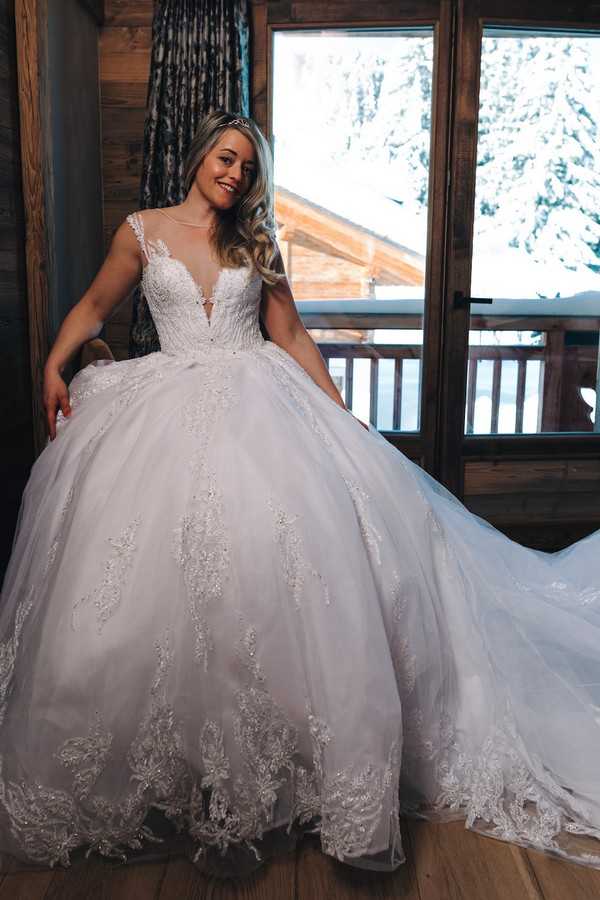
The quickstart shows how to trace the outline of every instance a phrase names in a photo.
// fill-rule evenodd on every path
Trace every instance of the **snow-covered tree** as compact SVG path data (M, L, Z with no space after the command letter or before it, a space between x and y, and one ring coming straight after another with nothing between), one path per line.
M475 253L501 257L504 248L512 248L514 258L552 266L567 277L574 270L600 274L600 41L584 36L484 36L482 58L476 193ZM276 149L298 158L298 165L340 165L417 217L426 211L431 123L433 38L425 35L353 35L343 32L336 35L297 35L285 39L285 64L276 67L276 77L286 81L275 90ZM537 293L550 297L564 291L558 282L575 283L550 274Z
M587 266L594 271L600 271L600 87L593 70L592 39L533 37L485 37L482 55L476 197L477 244L482 247L489 243L522 249L537 262L560 259L565 268L575 270Z

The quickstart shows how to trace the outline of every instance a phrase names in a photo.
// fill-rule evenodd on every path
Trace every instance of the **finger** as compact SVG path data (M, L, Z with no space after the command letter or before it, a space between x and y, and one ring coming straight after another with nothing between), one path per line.
M50 408L47 413L47 417L49 434L51 440L54 440L56 433L56 412L54 409Z
M60 404L62 412L65 417L71 414L71 409L68 394L61 394L60 400Z

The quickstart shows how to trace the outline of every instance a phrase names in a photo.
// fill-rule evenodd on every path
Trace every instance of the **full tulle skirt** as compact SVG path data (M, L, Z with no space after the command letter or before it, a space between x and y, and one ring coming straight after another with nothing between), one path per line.
M0 605L0 851L11 865L69 865L82 849L124 860L182 846L198 866L210 855L236 871L257 864L307 831L319 832L323 851L351 865L393 870L404 860L398 816L463 817L468 826L502 839L600 867L600 844L581 839L600 828L600 531L555 555L523 548L465 509L454 497L369 427L369 431L324 393L286 351L269 341L249 350L218 349L89 365L71 381L72 415L59 418L57 435L36 460L24 493Z

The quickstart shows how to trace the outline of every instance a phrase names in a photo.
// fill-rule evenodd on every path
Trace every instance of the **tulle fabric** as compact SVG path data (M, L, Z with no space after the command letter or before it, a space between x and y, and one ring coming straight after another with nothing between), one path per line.
M86 849L131 861L181 849L200 866L238 875L293 845L306 829L320 832L323 850L352 865L391 870L403 861L398 813L438 818L464 817L469 828L598 867L598 845L578 835L596 835L600 820L599 738L600 658L598 532L559 554L521 548L476 516L371 428L367 431L323 392L284 350L267 342L235 354L222 348L186 355L152 354L141 359L90 365L71 382L73 412L34 464L23 498L1 604L0 846L5 870L78 862Z

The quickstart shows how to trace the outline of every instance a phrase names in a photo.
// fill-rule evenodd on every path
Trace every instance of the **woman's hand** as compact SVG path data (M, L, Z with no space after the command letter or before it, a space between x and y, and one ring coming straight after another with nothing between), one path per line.
M71 414L70 400L68 388L57 369L47 367L44 371L43 404L46 412L50 440L54 440L56 436L56 423L57 411L59 407L66 418Z

